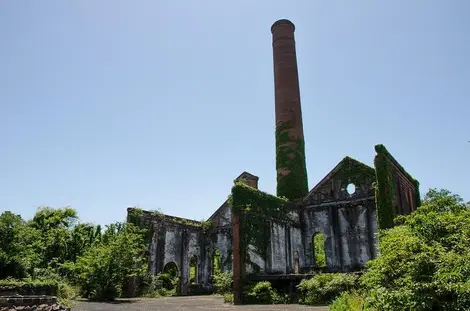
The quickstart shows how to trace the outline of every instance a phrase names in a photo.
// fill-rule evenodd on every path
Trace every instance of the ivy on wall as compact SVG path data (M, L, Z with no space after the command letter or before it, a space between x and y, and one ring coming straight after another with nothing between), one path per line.
M343 181L348 183L352 183L356 185L359 185L367 183L370 180L375 178L375 170L371 167L353 158L347 156L340 162L341 168L339 171L334 174L335 178Z
M376 177L377 181L375 190L376 206L377 210L378 226L381 229L387 229L393 227L393 220L396 215L396 205L394 183L394 178L391 164L384 153L379 153L375 156L374 165L376 169Z
M302 198L308 193L308 185L306 165L304 139L300 138L296 140L289 139L289 130L293 127L292 122L286 122L276 127L276 168L288 170L289 174L284 175L277 173L277 195L280 197L285 197L291 200Z
M393 166L396 166L415 187L416 203L415 201L416 206L420 206L421 202L419 190L419 182L408 173L395 159L382 144L374 146L377 153L374 160L374 164L376 172L376 180L377 180L375 188L376 194L376 200L378 223L380 229L385 229L393 227L393 220L396 215L397 208L396 197L395 182L397 177Z
M251 263L247 250L249 245L253 246L253 251L266 261L268 244L271 238L270 223L273 219L278 222L286 221L291 222L290 212L293 210L289 207L287 198L282 198L271 195L241 183L237 183L232 188L231 202L233 214L239 216L240 250L243 250L244 257L244 262Z

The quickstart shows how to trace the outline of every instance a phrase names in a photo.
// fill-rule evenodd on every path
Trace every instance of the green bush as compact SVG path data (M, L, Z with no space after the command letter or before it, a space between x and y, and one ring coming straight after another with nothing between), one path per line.
M224 295L223 293L223 298L225 303L233 303L233 293L225 293Z
M225 272L216 273L213 277L213 282L214 292L220 294L230 293L232 291L232 287L233 277L232 271L223 271Z
M120 297L123 285L126 281L143 273L147 269L144 263L146 249L142 232L131 224L118 224L109 226L103 236L103 241L90 247L84 255L78 258L74 268L74 272L78 277L77 281L84 297L95 300L111 300L115 298Z
M265 304L263 303L269 304L273 303L273 295L274 291L273 290L270 282L259 282L252 288L251 292L247 293L250 298L249 300L253 301L257 301L258 303Z
M470 210L459 196L453 194L446 190L439 190L431 189L423 201L423 205L410 215L400 217L396 220L399 225L381 233L379 246L380 254L378 258L368 262L367 271L361 279L361 283L368 292L367 301L379 311L406 310L422 311L429 310L450 311L469 310L470 298Z
M288 303L289 296L288 298L280 294L273 289L271 283L267 281L263 281L265 282L260 282L246 286L243 293L244 297L244 302L250 304L279 304Z
M356 286L357 276L353 274L337 273L328 273L326 274L319 274L310 279L306 279L302 280L298 287L300 290L299 302L308 305L324 305L331 302L343 292L354 289Z
M343 292L340 296L337 297L329 307L330 311L373 311L373 309L368 308L366 303L364 297L358 293Z
M57 297L60 304L67 307L71 307L72 305L71 301L78 297L79 289L75 286L68 284L70 283L64 282L60 282L59 281L57 289L58 287Z

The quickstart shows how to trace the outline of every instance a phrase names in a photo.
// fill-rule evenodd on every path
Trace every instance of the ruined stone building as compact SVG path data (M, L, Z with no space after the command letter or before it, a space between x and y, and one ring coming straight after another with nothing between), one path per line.
M369 260L377 256L377 236L378 228L392 227L394 215L411 213L420 204L419 185L391 155L383 145L375 146L376 155L373 168L349 157L345 157L314 188L308 189L304 144L304 138L294 35L295 25L287 20L278 20L271 26L274 66L277 190L276 196L258 191L258 177L247 172L241 173L236 179L230 196L213 214L206 223L169 216L158 213L128 208L128 221L137 220L140 225L151 228L152 235L149 241L149 256L150 270L155 274L162 272L169 265L176 267L180 280L178 291L182 294L191 293L192 287L209 288L215 268L233 271L235 293L240 292L241 282L249 278L272 280L295 276L301 276L315 270L330 272L359 270ZM190 281L190 265L194 266L195 274ZM220 257L216 263L213 256L217 250Z

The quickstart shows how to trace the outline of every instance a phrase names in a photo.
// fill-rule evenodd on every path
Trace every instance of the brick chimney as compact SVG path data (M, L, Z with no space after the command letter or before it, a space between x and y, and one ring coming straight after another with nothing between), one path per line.
M304 139L297 62L294 34L295 26L290 20L282 19L275 22L271 27L272 37L274 68L275 100L276 130L276 158L277 180L277 195L286 197L292 200L304 197L308 192L307 171L306 171Z
M256 189L258 189L258 183L259 177L251 174L245 171L237 177L234 181L234 183L241 182L246 185L247 185Z

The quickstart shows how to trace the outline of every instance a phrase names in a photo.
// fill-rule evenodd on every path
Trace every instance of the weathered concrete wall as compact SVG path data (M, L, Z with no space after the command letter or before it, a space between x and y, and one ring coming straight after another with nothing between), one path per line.
M352 207L343 207L338 209L340 230L340 244L342 257L341 260L341 264L342 270L350 271L359 269L364 266L366 262L374 257L374 253L373 249L375 245L374 236L370 234L371 229L373 225L370 220L372 207L367 207L368 203L367 201ZM371 221L375 223L377 221Z
M284 274L293 273L295 272L296 259L298 261L297 265L303 265L303 255L304 253L302 239L302 234L300 226L298 213L296 211L292 218L297 221L295 223L270 221L269 244L268 242L267 256L266 261L254 252L254 247L251 245L248 246L248 250L251 262L252 263L246 263L246 270L248 274L253 273L255 270L254 265L258 266L260 275Z
M267 269L266 262L261 256L257 254L253 245L248 245L248 251L249 257L251 261L250 263L245 263L246 267L245 268L246 273L249 274L256 273L254 272L259 271L260 274L265 274Z
M286 238L286 229L285 225L276 223L272 223L270 230L271 232L271 237L270 241L271 251L269 257L269 261L270 265L268 269L269 273L274 274L282 274L286 273L286 268L287 264L286 259L286 252L287 250L285 246Z
M313 238L316 233L322 233L324 237L326 264L327 271L349 271L356 270L361 267L369 260L373 258L377 255L377 223L376 219L374 197L366 199L363 199L341 204L332 203L325 205L317 205L307 206L304 211L305 221L304 239L305 243L305 263L301 266L310 269L315 269L313 245Z
M179 293L184 294L188 293L190 262L191 258L196 257L197 261L197 280L201 287L206 288L211 288L211 278L213 271L213 265L212 261L214 252L217 248L221 253L221 257L223 265L222 270L232 270L231 252L232 238L230 226L222 226L213 228L206 232L202 230L200 223L190 220L144 211L139 220L139 225L145 228L151 228L152 232L149 244L149 270L155 275L164 271L165 266L170 263L174 263L178 269L178 275L180 278L180 284ZM229 207L221 209L221 214L217 217L221 224L230 224L231 211Z
M396 198L397 214L409 214L414 211L417 207L418 193L419 190L414 183L414 181L409 178L406 173L396 161L397 160L392 159L392 166L394 171L395 179Z
M313 243L313 238L315 234L319 233L323 234L325 242L325 251L327 267L334 271L340 269L341 266L338 248L338 243L336 238L337 234L336 217L335 208L331 208L331 206L313 206L305 207L304 214L304 232L303 230L305 244L304 245L305 252L304 259L304 263L303 267L305 272L313 268L315 264L314 260Z
M350 271L362 267L367 261L376 256L377 240L376 234L377 228L374 194L375 173L374 169L351 158L346 157L318 184L300 204L303 211L302 223L305 254L304 271L315 268L313 236L318 233L323 234L327 271ZM351 194L347 190L348 184L354 184L356 190Z
M313 238L316 233L323 233L324 240L326 271L351 271L360 268L369 260L377 256L377 226L374 195L373 195L374 169L350 158L345 158L311 191L307 197L293 204L290 220L270 221L269 239L266 258L261 258L249 244L248 249L251 263L246 263L245 270L247 274L274 275L308 272L316 268L315 263ZM151 226L153 233L149 246L149 254L150 270L155 274L161 273L167 263L174 262L178 268L181 280L180 293L188 294L190 262L192 257L197 257L197 281L203 288L210 288L214 270L213 257L216 250L220 251L223 271L233 269L233 256L232 209L227 199L208 220L212 222L212 229L203 230L199 222L163 215L155 215L146 211L142 217L142 225L147 227ZM355 193L349 193L346 186L353 182L355 186ZM243 173L244 178L255 178Z

